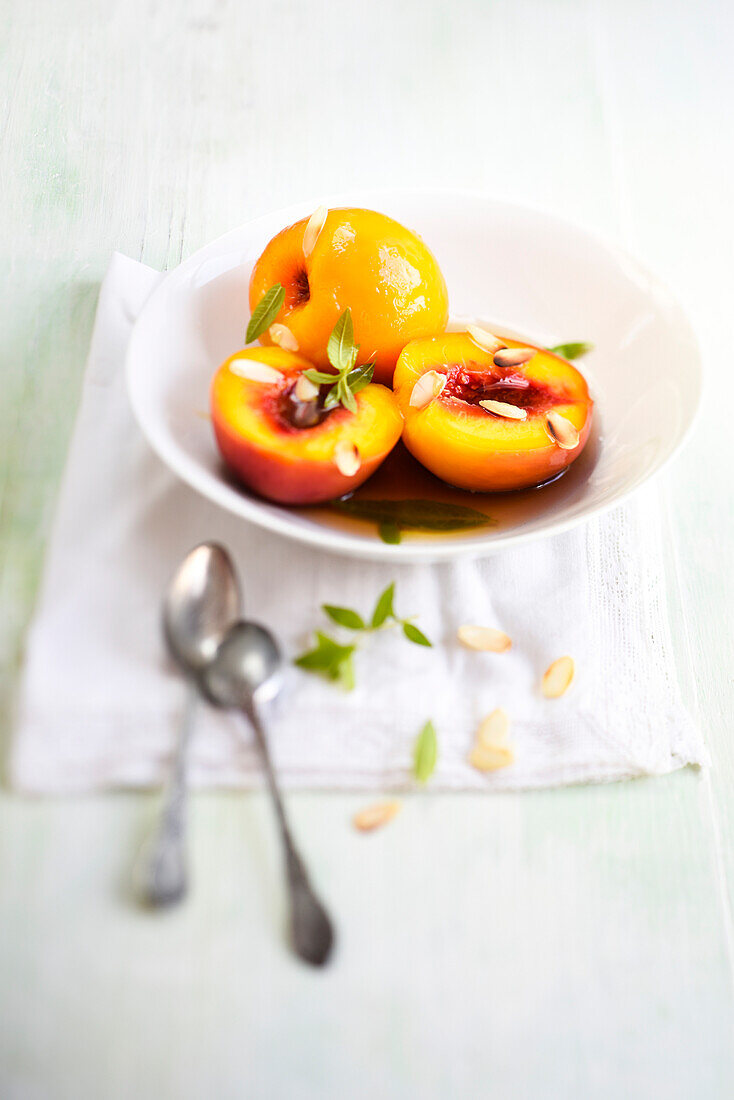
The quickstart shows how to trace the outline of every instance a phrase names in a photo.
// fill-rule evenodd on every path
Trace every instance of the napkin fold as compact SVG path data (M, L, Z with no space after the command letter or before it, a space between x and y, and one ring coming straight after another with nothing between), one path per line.
M638 494L634 502L564 534L476 561L396 566L342 559L274 536L221 511L180 482L152 453L134 422L125 391L124 356L132 325L161 274L116 253L101 288L82 397L61 489L36 615L31 625L10 764L11 783L27 792L78 792L113 786L145 786L162 781L184 707L185 687L164 653L159 621L161 593L181 557L200 540L215 539L228 546L242 574L247 615L271 626L289 658L305 648L313 628L327 626L320 605L325 602L353 607L368 615L384 586L396 581L396 611L411 616L435 644L429 649L411 644L392 628L358 639L355 690L349 694L289 664L284 691L267 712L274 756L283 783L290 787L386 789L411 785L413 741L428 717L438 730L439 760L429 788L521 789L658 774L707 760L702 741L681 701L670 642L660 513L654 486ZM259 785L260 773L249 730L237 717L201 705L192 746L191 781L198 787ZM515 763L491 774L478 773L466 762L480 718L499 705L510 714ZM458 646L455 631L465 622L499 627L512 637L512 650L503 654L475 653ZM566 697L547 701L538 688L547 664L566 653L576 659L576 680Z

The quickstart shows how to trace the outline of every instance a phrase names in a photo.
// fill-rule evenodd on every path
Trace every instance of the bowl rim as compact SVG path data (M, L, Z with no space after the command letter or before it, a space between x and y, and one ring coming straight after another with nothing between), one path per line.
M600 231L535 203L513 201L475 189L432 187L399 187L372 189L352 189L312 200L303 200L257 215L208 242L171 270L166 271L145 302L133 326L125 357L126 388L135 419L153 451L180 480L231 514L284 537L342 556L404 564L483 557L505 549L563 533L621 505L643 486L659 475L688 441L700 415L704 383L704 375L699 342L686 312L666 283L628 251ZM376 536L373 541L331 528L295 525L285 509L275 512L269 510L277 505L244 495L237 497L239 507L232 507L231 486L221 483L179 447L152 416L136 383L135 364L138 342L146 317L157 309L158 302L170 289L171 285L182 281L212 253L217 254L226 248L228 241L275 219L287 226L321 204L333 208L397 200L433 199L447 203L463 199L503 208L516 214L531 213L555 224L558 229L576 233L645 280L651 291L676 310L680 323L685 327L692 354L689 418L678 439L657 466L606 500L580 514L554 521L550 516L547 525L527 531L519 530L458 541L451 538L435 542L386 544Z

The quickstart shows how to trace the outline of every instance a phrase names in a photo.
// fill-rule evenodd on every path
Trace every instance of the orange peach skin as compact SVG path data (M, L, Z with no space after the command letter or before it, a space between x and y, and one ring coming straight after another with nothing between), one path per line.
M303 238L308 219L304 219L281 231L269 242L253 269L248 293L252 310L273 284L282 283L286 292L286 301L276 320L289 328L298 342L298 351L323 368L328 365L326 350L330 333L344 309L351 308L356 343L360 345L358 364L375 361L374 381L389 385L398 356L407 341L444 330L448 316L448 292L436 259L419 236L387 216L366 209L331 209L309 257L303 256ZM260 338L263 345L273 343L267 333Z
M429 369L445 374L447 364L460 364L479 371L492 369L492 355L481 349L464 333L448 333L431 338L413 341L401 353L394 376L394 388L405 420L403 441L415 458L445 482L463 489L487 492L514 490L538 485L558 474L580 455L587 441L591 425L593 404L584 378L570 363L542 349L521 370L527 377L556 392L548 409L529 410L526 421L501 419L455 397L441 395L423 410L411 408L409 403L413 387L420 376ZM545 412L551 408L570 420L579 432L579 443L571 450L563 450L551 441L545 429ZM508 340L507 346L533 346Z
M279 419L276 411L279 395L288 389L299 373L313 365L302 356L275 347L246 349L231 356L217 371L211 386L211 413L217 444L226 463L243 483L264 497L284 504L309 504L327 501L345 494L364 482L392 450L401 434L402 418L393 394L383 386L371 383L356 395L357 412L353 414L339 406L322 423L310 428L294 428ZM284 380L273 385L244 380L228 368L235 359L252 359L270 366L285 374ZM354 442L359 450L363 464L353 477L345 477L334 463L335 445L342 440Z

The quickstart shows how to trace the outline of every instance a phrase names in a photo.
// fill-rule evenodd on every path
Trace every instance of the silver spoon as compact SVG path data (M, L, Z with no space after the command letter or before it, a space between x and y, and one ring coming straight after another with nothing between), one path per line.
M311 887L303 861L294 843L271 759L266 736L258 710L259 705L275 697L281 686L282 657L275 638L268 630L252 622L239 622L232 626L223 639L212 662L202 671L201 683L208 697L216 706L238 709L247 717L253 729L261 756L280 831L285 854L290 906L291 935L295 951L302 959L315 966L325 965L332 949L334 934L330 918Z
M186 850L186 762L197 698L197 676L213 657L222 638L241 613L241 597L236 573L228 552L216 543L204 543L193 549L182 562L169 584L163 603L163 632L169 652L188 680L188 694L170 775L164 791L162 811L156 830L143 846L136 867L136 886L142 901L154 907L168 906L181 901L187 893L188 885Z

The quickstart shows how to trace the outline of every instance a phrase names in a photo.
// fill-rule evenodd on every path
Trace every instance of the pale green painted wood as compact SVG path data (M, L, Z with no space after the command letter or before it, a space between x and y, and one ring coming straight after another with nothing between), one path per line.
M0 268L3 337L0 425L0 658L4 733L83 367L99 280L114 247L163 268L227 228L274 205L356 184L468 185L548 206L594 224L640 251L677 289L698 323L712 376L703 428L660 485L669 503L669 586L682 677L694 670L699 710L716 766L709 775L681 774L664 780L528 795L412 799L390 830L368 839L355 837L348 824L355 797L303 795L292 800L294 816L344 930L336 966L319 978L296 967L281 948L279 870L265 804L256 796L199 796L194 809L196 895L187 911L156 921L137 914L124 895L129 863L154 801L145 795L35 802L0 796L0 1094L4 1100L256 1098L469 1097L726 1097L734 1090L731 902L734 883L731 637L724 624L732 609L732 507L726 391L732 287L731 31L716 4L504 0L389 4L185 2L173 5L40 0L3 6L0 236L8 259Z

